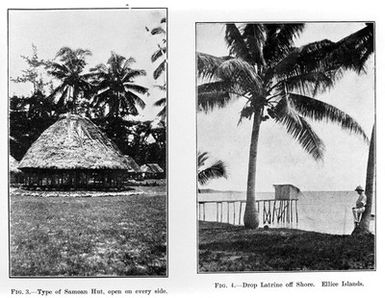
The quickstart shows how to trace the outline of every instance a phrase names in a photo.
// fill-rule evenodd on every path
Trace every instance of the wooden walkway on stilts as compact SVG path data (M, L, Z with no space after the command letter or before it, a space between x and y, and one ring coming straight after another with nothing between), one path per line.
M198 219L204 221L208 220L236 225L243 225L243 218L246 202L243 200L224 200L220 201L204 201L198 202ZM286 224L298 223L298 207L297 203L298 199L272 199L268 200L256 200L257 211L260 217L260 222L264 225L281 224L288 223Z

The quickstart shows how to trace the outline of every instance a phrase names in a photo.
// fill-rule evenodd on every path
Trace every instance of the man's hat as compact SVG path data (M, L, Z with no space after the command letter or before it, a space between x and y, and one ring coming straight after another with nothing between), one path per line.
M359 185L359 186L356 187L355 191L364 191L364 188L363 187Z

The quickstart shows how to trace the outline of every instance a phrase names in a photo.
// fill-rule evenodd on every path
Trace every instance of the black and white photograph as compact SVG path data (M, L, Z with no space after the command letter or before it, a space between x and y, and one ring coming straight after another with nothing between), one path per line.
M9 277L168 277L168 264L167 101L167 8L80 9L8 9L8 105L9 203Z
M198 273L317 271L367 271L376 269L375 247L376 243L376 162L375 85L375 22L276 22L243 22L196 22L196 37L197 209Z

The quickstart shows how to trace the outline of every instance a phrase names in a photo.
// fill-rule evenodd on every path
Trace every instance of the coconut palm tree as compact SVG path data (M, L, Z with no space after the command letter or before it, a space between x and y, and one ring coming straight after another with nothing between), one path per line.
M56 55L55 59L59 59L59 62L47 62L48 73L57 79L61 82L58 87L54 88L49 98L53 100L57 107L63 111L70 111L74 112L78 103L79 98L88 96L88 92L90 92L91 88L89 81L89 74L84 74L83 71L86 64L85 57L92 55L91 51L84 49L80 49L73 50L68 47L62 47Z
M141 76L145 76L146 72L141 69L135 69L131 68L131 64L135 63L135 59L131 57L128 59L113 52L112 53L106 64L100 64L91 70L93 73L93 84L95 87L95 94L93 98L94 105L106 108L107 113L107 117L122 117L129 115L138 116L138 107L143 108L145 107L145 103L140 96L148 93L148 89L135 83L135 79Z
M343 129L361 135L366 142L368 138L359 124L347 114L333 106L313 98L319 93L332 87L337 79L341 76L341 70L318 62L328 42L322 41L309 44L300 48L294 47L294 39L300 35L304 28L304 24L298 23L288 23L284 24L226 24L225 37L229 50L229 55L224 57L218 57L202 53L197 53L197 66L198 74L203 82L198 88L198 108L206 112L210 111L215 108L225 107L230 101L236 98L243 98L247 101L240 114L242 119L253 119L249 155L246 208L244 216L244 224L246 228L255 228L259 225L256 207L256 171L257 151L260 127L262 122L270 119L279 125L285 127L287 132L316 160L323 159L324 145L307 120L336 122Z
M222 178L227 178L227 174L225 165L223 161L219 160L214 161L209 167L206 163L209 158L209 156L208 152L198 152L198 183L202 186L206 184L208 182L213 179Z

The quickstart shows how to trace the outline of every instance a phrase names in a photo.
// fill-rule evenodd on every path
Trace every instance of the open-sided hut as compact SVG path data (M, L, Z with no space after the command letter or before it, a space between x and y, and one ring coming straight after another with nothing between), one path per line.
M34 142L25 155L20 163L19 167L25 175L24 181L24 185L29 188L34 188L39 187L44 189L48 188L73 189L118 189L122 188L126 179L128 174L136 171L133 161L120 153L119 149L100 130L94 123L87 118L78 115L68 114L63 116L54 124L44 131L38 139Z
M13 156L9 155L9 165L10 183L11 185L18 184L23 182L23 176L21 170L18 169L19 163Z
M140 168L141 174L142 172L142 177L149 179L154 178L156 179L165 177L164 176L164 171L158 164L154 163L146 163L148 164L143 164Z

